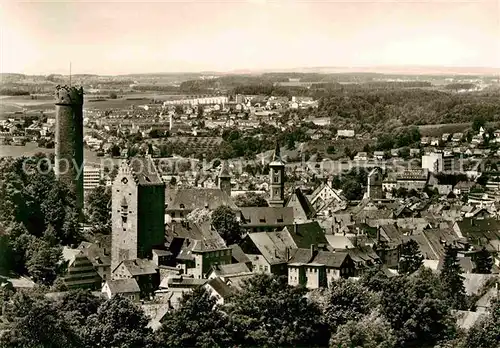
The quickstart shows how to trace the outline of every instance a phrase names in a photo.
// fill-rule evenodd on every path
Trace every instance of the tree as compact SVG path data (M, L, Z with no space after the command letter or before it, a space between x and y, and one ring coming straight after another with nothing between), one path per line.
M335 145L329 145L327 148L326 152L328 153L326 154L334 154L336 150L334 146Z
M246 193L238 195L235 200L235 204L240 207L266 207L269 205L268 204L266 200L262 194L258 194L254 192L246 192Z
M216 305L216 299L211 297L203 287L198 287L191 292L184 295L179 310L167 313L166 317L163 319L161 329L156 333L158 345L168 347L225 347L230 346L231 336L226 330L228 326L228 319L226 315L222 313Z
M118 97L116 92L112 92L109 94L109 98L112 99L117 99L117 97Z
M343 347L362 348L391 348L396 346L396 338L392 329L388 322L382 317L374 313L373 315L366 316L359 321L350 321L339 327L337 331L332 337L330 341L330 347L333 348Z
M86 347L108 347L112 348L131 347L137 348L144 347L151 347L153 342L151 329L147 328L148 320L141 309L124 297L118 295L103 303L98 309L96 314L90 315L83 330L83 338Z
M466 310L467 304L464 284L463 281L462 270L457 257L457 250L448 245L445 248L445 254L443 263L443 267L441 271L440 276L443 286L443 292L450 306L455 309L460 310Z
M492 348L500 346L500 298L494 298L491 303L491 311L487 314L485 318L478 320L469 330L464 340L463 348L473 347L476 348Z
M423 264L423 257L420 252L418 244L415 240L412 239L407 242L401 245L399 265L398 268L400 274L409 274L414 272L418 270Z
M349 321L353 321L357 322L360 318L369 313L373 305L372 293L370 292L360 284L351 280L342 278L332 282L330 287L326 295L327 299L328 299L324 313L326 323L335 331L338 326L345 324Z
M396 334L398 347L431 347L439 341L453 337L456 331L455 322L448 305L442 294L439 278L433 274L431 270L423 268L413 274L396 276L386 282L380 295L381 312L390 324Z
M97 297L87 290L77 289L79 290L71 290L64 294L62 298L56 302L56 308L61 312L65 313L66 320L79 329L86 321L89 316L96 314L100 306L103 302L101 298Z
M350 158L352 160L354 158L354 154L352 150L350 148L346 147L344 149L344 153L346 157Z
M488 250L484 247L476 254L475 265L476 265L475 269L475 273L484 274L490 274L492 269L493 263L493 261L491 255Z
M84 347L81 343L79 336L72 328L66 320L62 317L52 301L43 296L30 295L22 291L15 294L7 307L7 312L6 316L12 324L9 331L4 335L0 335L0 346L8 348L38 348L42 347L59 348L71 348Z
M343 183L342 187L342 191L345 197L349 200L358 200L362 198L362 189L361 184L353 179L348 179Z
M62 258L62 248L58 246L51 246L47 241L40 239L34 239L30 244L29 248L27 251L27 259L26 266L29 274L30 274L34 281L46 285L52 285L57 276L58 270L58 266Z
M236 244L241 241L242 232L240 224L236 217L236 213L227 206L224 205L219 207L213 212L211 217L212 221L212 225L225 241L227 245Z
M479 132L481 127L485 128L484 127L486 124L486 122L484 118L480 116L478 116L474 118L472 124L472 130L475 132Z
M85 211L88 223L92 226L94 233L110 234L111 230L111 191L104 186L98 186L90 191L86 199Z
M234 345L255 347L260 346L272 347L281 346L326 346L329 336L325 326L321 321L321 312L318 306L306 297L307 289L300 287L292 287L287 284L287 278L259 274L244 281L243 287L244 291L235 294L230 303L225 309L230 319L229 327L234 334Z
M109 152L112 157L119 157L121 154L121 150L119 146L115 144L114 144L110 147Z

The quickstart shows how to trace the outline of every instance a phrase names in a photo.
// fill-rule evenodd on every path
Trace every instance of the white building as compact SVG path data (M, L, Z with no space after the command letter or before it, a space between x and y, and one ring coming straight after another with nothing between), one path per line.
M91 190L99 186L101 180L103 176L102 177L102 172L101 168L97 167L89 166L85 166L83 172L83 184L84 192L85 194L89 192Z
M350 138L354 137L355 133L354 130L351 130L345 129L343 130L337 130L337 137L341 137Z

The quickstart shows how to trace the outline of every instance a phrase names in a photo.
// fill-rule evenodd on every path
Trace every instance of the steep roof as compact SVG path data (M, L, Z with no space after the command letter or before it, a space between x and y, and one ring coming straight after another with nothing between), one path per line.
M275 264L282 263L286 262L286 248L291 248L289 249L297 248L297 246L288 232L264 232L252 233L248 234L248 236L254 244L264 258L271 264Z
M325 234L319 223L316 221L310 221L312 222L300 223L294 224L286 226L283 231L287 231L292 237L296 245L300 248L309 248L311 244L327 244L328 242L325 236Z
M346 251L353 260L354 261L358 263L371 263L376 264L380 263L380 258L373 249L372 247L368 246L364 245L366 246L358 246L354 248L350 249Z
M500 221L492 218L481 219L465 218L461 221L456 222L463 236L472 239L482 239L491 240L500 239Z
M127 279L108 280L106 283L108 286L112 294L131 293L137 293L141 291L137 282L134 278L125 278Z
M307 197L302 191L300 188L296 188L290 197L285 205L287 207L292 200L292 196L295 195L296 198L304 212L307 218L309 219L315 216L316 212L311 203Z
M491 279L498 279L498 275L492 274L484 274L468 273L462 274L464 280L464 284L465 290L467 295L471 295L478 294L482 287Z
M293 224L294 220L293 208L289 207L242 207L241 210L244 219L243 226L247 225L250 226L284 226Z
M245 254L240 246L236 244L232 244L234 245L230 245L230 247L232 251L232 258L238 261L238 263L246 263L250 262L250 260L246 254Z
M231 178L231 176L228 169L228 165L226 160L225 160L221 163L221 167L218 176L218 178Z
M182 210L191 211L197 209L202 209L206 208L210 210L214 210L223 205L229 206L232 210L237 211L241 210L233 203L232 198L219 188L183 188L185 189L171 190L166 190L166 210Z
M232 264L213 265L212 268L216 273L219 276L223 276L235 274L247 273L251 271L247 265L246 263L234 263Z
M338 235L328 234L330 235L325 235L325 237L328 243L332 248L337 249L345 249L354 247L354 246L348 237L341 235L336 234Z
M157 267L152 261L145 259L136 259L134 260L128 260L122 261L122 263L130 273L133 276L138 276L142 275L155 274L157 271Z
M173 239L177 238L179 239L202 240L216 241L221 247L225 247L225 243L221 236L208 224L200 224L187 221L172 221L169 228L166 229L166 239L167 243L171 243Z
M291 259L287 262L292 263L308 263L310 262L312 257L311 250L310 248L296 248L298 249L294 249L290 250L290 253Z
M233 293L233 289L226 284L221 278L217 277L211 279L205 284L211 287L218 294L223 298L225 298L229 296Z
M147 157L133 157L128 160L127 163L131 171L133 177L137 184L142 186L157 185L164 185L164 184L158 172L154 163L151 158Z
M330 267L338 268L343 264L346 259L350 258L348 253L346 252L336 252L322 251L318 251L317 255L316 255L312 261L314 263L325 265L325 266Z
M274 151L271 163L268 165L273 166L284 166L284 163L281 157L280 147L278 142L276 142L275 151Z

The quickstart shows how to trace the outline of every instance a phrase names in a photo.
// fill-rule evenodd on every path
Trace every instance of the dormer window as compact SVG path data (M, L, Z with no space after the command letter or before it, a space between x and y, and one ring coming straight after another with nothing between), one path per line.
M180 209L185 209L185 205L184 204L180 204Z

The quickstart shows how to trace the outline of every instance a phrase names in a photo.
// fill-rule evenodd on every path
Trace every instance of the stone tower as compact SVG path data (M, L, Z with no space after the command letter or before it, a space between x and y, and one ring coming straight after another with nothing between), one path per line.
M268 203L270 207L284 207L284 194L285 172L285 165L281 158L280 149L278 142L276 146L272 161L269 165L270 167L270 198Z
M158 173L153 162L150 158L140 158L134 157L126 161L123 161L112 186L112 237L111 268L112 272L121 261L142 258L151 258L153 249L164 249L165 236L164 218L165 210L165 185Z
M231 176L229 172L228 167L227 161L223 161L221 165L221 167L220 171L218 175L218 187L223 191L229 196L231 196Z
M67 185L75 193L77 201L77 205L80 210L83 206L83 104L83 88L79 88L64 86L57 86L55 93L56 126L55 137L55 172L59 179Z
M383 177L382 172L380 168L376 167L377 168L372 169L368 175L367 184L367 194L368 198L373 199L382 199L383 197L383 192L382 185Z

